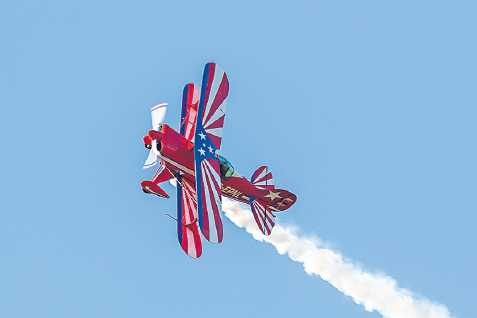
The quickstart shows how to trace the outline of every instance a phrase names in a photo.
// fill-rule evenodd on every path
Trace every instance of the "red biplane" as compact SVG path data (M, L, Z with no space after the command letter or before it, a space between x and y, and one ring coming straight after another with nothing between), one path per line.
M198 228L209 242L220 243L223 238L223 228L220 213L222 196L249 204L255 220L260 230L266 235L270 234L275 223L274 212L286 210L296 202L296 196L286 190L275 188L272 175L266 166L259 167L249 180L239 175L228 160L218 154L220 149L226 108L225 103L229 90L228 76L214 63L207 63L204 70L201 90L192 83L186 85L183 91L181 120L179 133L164 122L167 103L159 104L151 109L152 121L152 128L144 138L145 147L151 150L143 168L149 168L160 162L160 167L151 181L141 181L142 191L168 199L168 195L158 184L175 178L177 186L177 220L178 240L185 253L194 258L199 258L203 250Z

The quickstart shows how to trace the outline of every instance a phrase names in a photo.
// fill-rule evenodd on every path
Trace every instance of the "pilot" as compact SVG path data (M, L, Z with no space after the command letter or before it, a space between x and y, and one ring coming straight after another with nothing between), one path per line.
M230 162L228 160L221 156L219 156L220 164L220 170L222 177L226 177L225 178L232 176L234 172L234 169Z

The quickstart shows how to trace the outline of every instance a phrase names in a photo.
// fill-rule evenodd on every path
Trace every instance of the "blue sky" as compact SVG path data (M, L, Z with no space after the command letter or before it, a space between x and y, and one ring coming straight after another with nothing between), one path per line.
M471 317L477 314L472 302L477 292L475 241L477 173L476 129L477 82L475 1L295 1L291 4L248 1L233 2L205 1L187 3L172 1L84 1L3 1L0 5L0 102L3 118L0 128L2 142L0 232L0 316L5 317L203 317L265 317L269 316L380 317L375 313L369 313L323 281L306 277L300 266L277 254L272 247L258 243L226 220L223 245L206 244L203 257L197 262L185 256L177 244L174 223L163 214L175 212L175 199L162 200L142 194L138 182L153 172L140 170L146 155L141 138L150 124L149 107L163 100L170 103L167 121L177 127L182 88L188 81L200 82L203 65L210 60L219 63L229 74L231 86L222 152L243 175L250 175L260 164L268 164L278 185L298 194L298 202L288 213L280 215L279 223L297 225L304 233L316 234L350 258L370 269L388 273L404 287L446 306L458 317Z

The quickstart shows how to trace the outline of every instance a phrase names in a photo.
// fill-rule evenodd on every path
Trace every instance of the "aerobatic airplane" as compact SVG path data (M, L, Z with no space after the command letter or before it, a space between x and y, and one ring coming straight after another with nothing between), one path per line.
M145 147L151 150L143 168L149 168L160 162L160 167L151 181L141 181L141 187L144 192L166 198L170 196L158 185L175 178L177 186L177 222L178 240L184 252L195 259L202 255L202 244L199 232L210 242L219 243L223 240L223 227L220 213L222 196L245 203L250 204L254 219L263 234L269 235L275 223L275 212L284 211L295 203L297 197L286 190L275 188L271 173L266 166L259 167L253 174L250 180L238 174L228 160L218 154L220 149L226 108L225 103L229 90L228 76L214 63L207 63L204 70L201 90L191 82L183 89L182 108L179 133L164 122L167 103L159 104L151 109L152 128L144 138Z

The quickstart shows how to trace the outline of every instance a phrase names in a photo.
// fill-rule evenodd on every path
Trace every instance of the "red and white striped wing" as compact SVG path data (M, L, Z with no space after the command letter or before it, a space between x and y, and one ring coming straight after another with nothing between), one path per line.
M197 209L196 192L193 184L180 176L178 176L177 191L177 198L178 202L177 207L177 223L178 239L182 249L185 253L193 258L197 258L201 256L202 252L202 245L197 223L198 218Z
M195 174L198 204L199 223L203 236L211 242L220 243L223 238L223 228L220 215L221 205L221 187L220 166L217 153L221 146L222 132L225 116L225 106L224 101L228 95L229 85L226 74L214 63L208 63L205 67L204 71L197 117L196 131L194 141Z
M264 235L270 235L275 223L274 221L275 217L272 213L259 202L256 200L252 200L250 203L251 209L256 223L259 228Z
M274 185L273 176L271 172L269 171L267 166L261 166L255 171L251 178L251 183L258 187L258 188L265 189L274 189Z
M212 157L210 157L196 162L196 179L198 199L199 223L202 233L207 240L214 243L220 243L223 239L223 227L220 215L221 207L221 189L220 168L219 161Z
M188 83L184 88L183 93L182 106L182 110L180 128L180 132L189 142L193 142L195 133L197 118L198 105L199 99L199 88L192 83Z
M226 108L225 101L228 95L229 89L229 83L226 73L222 70L214 63L209 63L205 65L201 90L198 120L205 131L207 135L215 146L216 149L220 149Z

